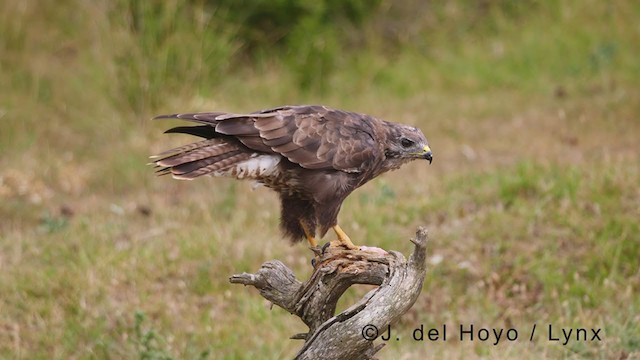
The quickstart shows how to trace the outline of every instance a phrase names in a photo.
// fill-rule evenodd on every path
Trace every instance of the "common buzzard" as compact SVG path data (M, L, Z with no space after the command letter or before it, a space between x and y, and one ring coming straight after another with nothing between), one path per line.
M281 199L281 230L294 243L306 237L311 246L316 246L316 229L322 238L331 227L335 232L339 243L350 249L357 248L336 222L343 200L354 190L382 173L399 168L404 163L417 159L432 161L432 152L423 133L417 128L382 120L371 116L319 106L286 106L245 114L215 112L162 115L155 118L175 118L195 122L201 125L173 127L165 132L191 134L205 139L152 156L159 175L170 174L175 178L190 180L203 175L232 177L238 179L251 179L276 191Z

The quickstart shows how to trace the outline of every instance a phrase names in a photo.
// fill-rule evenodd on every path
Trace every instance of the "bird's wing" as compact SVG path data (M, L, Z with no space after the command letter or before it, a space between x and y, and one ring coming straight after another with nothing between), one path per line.
M246 118L239 119L232 121L223 120L216 127L216 131L224 134L240 136L249 133L251 128L256 129L263 144L269 147L272 151L280 154L292 162L309 169L333 169L351 172L358 172L364 163L377 154L377 148L371 125L373 119L364 115L336 110L320 106L297 106L295 107L285 107L263 111Z
M162 117L180 118L206 124L215 128L215 133L235 137L246 146L257 151L279 154L307 169L333 169L351 172L359 172L364 164L377 156L379 152L373 127L377 124L377 120L366 115L342 111L320 106L286 106L247 114L208 113L186 114L176 114ZM189 132L197 135L201 130Z

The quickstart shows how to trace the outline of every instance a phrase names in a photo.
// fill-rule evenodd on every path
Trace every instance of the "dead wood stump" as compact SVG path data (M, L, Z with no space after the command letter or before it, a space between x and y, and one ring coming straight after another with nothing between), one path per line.
M254 286L264 298L297 316L310 328L308 333L295 335L291 338L306 340L295 359L372 359L374 354L383 347L384 343L375 346L373 341L413 305L421 291L426 271L426 254L427 230L419 226L415 239L411 240L416 246L408 262L401 253L394 251L387 252L376 248L368 248L360 250L348 250L332 247L313 249L316 255L313 262L314 271L309 280L303 283L298 280L290 269L278 260L267 261L255 274L242 273L231 276L230 282ZM337 302L344 292L353 284L379 285L376 289L370 291L358 302L338 315L334 315Z

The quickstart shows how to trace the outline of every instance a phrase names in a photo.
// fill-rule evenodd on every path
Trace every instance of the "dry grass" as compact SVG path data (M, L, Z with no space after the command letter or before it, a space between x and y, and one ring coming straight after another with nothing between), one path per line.
M134 95L137 78L119 78L125 66L117 57L137 46L123 27L108 19L109 6L70 1L44 19L34 6L12 1L0 5L0 122L0 167L0 357L23 359L52 358L291 358L300 344L287 337L306 329L297 319L265 303L256 293L229 285L227 278L233 273L256 270L266 259L281 259L303 278L310 273L309 252L303 245L288 246L279 238L277 198L266 189L250 190L250 184L223 179L202 179L188 183L153 176L146 156L188 139L160 134L170 124L147 121L154 113L217 109L245 111L286 103L323 103L421 126L436 153L432 167L417 162L364 186L346 201L339 219L354 241L409 253L409 238L417 225L427 225L431 233L429 274L419 301L394 329L402 336L381 352L382 358L558 358L638 358L640 354L640 214L639 89L636 56L640 37L627 12L637 13L635 7L622 1L612 3L623 15L607 21L594 21L596 12L568 12L566 22L553 23L548 40L533 35L543 18L534 19L518 34L494 35L451 52L443 44L425 61L413 51L395 61L371 58L370 68L359 62L329 78L333 93L298 92L290 73L280 65L264 65L266 69L238 71L217 81L206 93L179 86ZM424 323L425 328L446 324L455 330L460 323L493 328L518 328L519 341L497 344L455 340L456 331L452 330L446 343L416 342L410 339L412 329ZM614 56L597 71L562 70L562 56L552 52L561 45L569 49L597 49L603 38L617 45ZM540 338L527 341L533 323L543 326L602 328L602 342L571 342L566 346ZM519 57L483 58L485 45L497 39L523 57L525 46L545 51L547 62L518 76ZM572 67L597 61L576 51L565 55ZM563 31L582 22L593 21L575 36ZM342 305L354 301L366 290L354 289ZM145 53L131 55L131 62L144 61ZM75 4L79 15L66 18Z

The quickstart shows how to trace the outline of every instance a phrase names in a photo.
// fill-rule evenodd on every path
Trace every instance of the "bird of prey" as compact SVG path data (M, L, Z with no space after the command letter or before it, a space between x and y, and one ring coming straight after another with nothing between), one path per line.
M317 105L282 106L281 107L244 114L213 112L160 115L156 119L173 118L182 119L199 124L195 126L180 126L169 129L165 133L185 133L205 139L151 157L159 175L170 174L175 178L189 180L205 175L230 177L238 179L251 179L276 191L281 199L281 215L280 226L283 234L293 242L306 238L311 246L317 246L316 233L323 237L331 227L339 239L330 245L342 245L349 249L358 249L338 224L337 217L343 202L354 190L382 173L400 168L404 163L418 159L432 160L432 152L423 133L414 127L382 120L371 116Z

